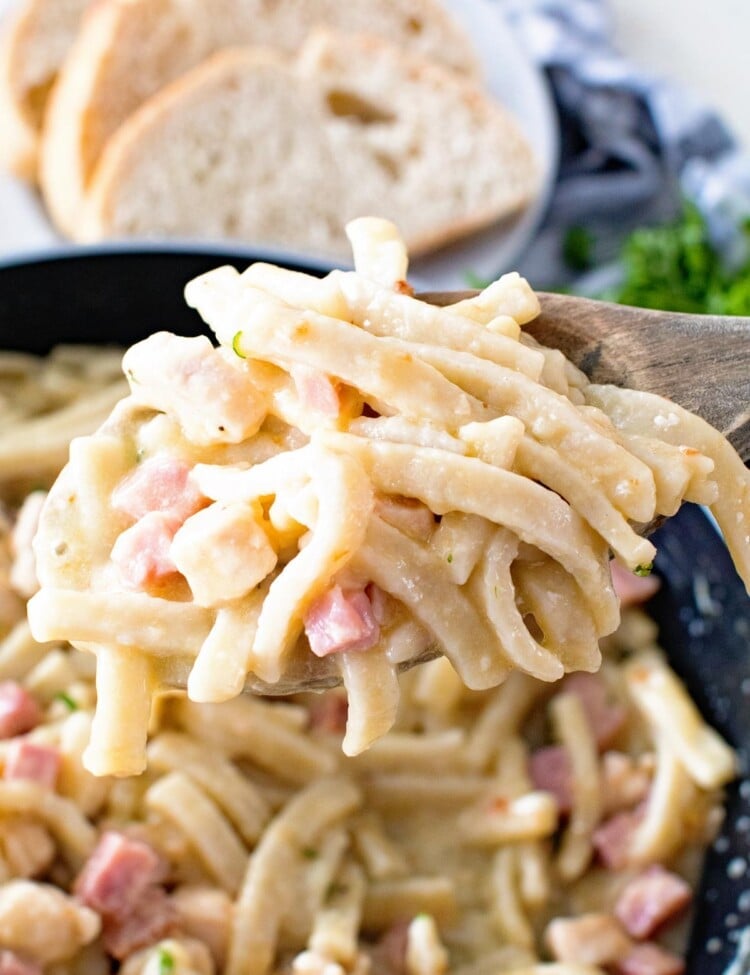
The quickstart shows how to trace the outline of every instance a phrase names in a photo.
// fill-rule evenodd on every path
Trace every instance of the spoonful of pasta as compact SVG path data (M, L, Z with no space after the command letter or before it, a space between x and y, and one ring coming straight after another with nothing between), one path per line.
M342 683L350 700L344 751L356 755L392 727L398 703L398 670L442 653L447 676L477 690L497 686L515 669L547 682L600 666L599 639L618 626L619 607L610 572L611 552L624 570L647 575L656 552L641 527L675 512L684 500L711 505L744 582L750 581L750 477L724 432L746 456L748 402L747 323L709 324L711 358L694 321L673 316L679 359L655 325L671 318L556 296L537 298L522 277L507 274L480 293L417 298L406 283L407 255L395 226L367 217L348 225L357 270L318 278L266 264L218 269L189 283L185 295L219 341L158 333L128 350L122 363L132 391L95 435L73 442L69 462L46 500L35 545L41 588L28 607L36 640L66 640L97 655L98 706L85 765L96 774L131 774L143 769L152 696L182 686L195 701L219 703L248 690L282 695ZM699 351L704 375L709 361L736 384L712 400L688 364ZM724 331L734 335L734 353L722 344ZM659 384L658 353L668 365ZM622 380L639 391L610 384Z

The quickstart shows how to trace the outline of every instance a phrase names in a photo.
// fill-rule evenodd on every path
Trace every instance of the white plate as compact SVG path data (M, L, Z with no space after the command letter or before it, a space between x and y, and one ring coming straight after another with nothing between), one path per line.
M535 153L541 172L540 192L537 198L522 214L414 263L412 277L419 287L444 289L468 287L467 277L492 278L502 271L511 269L532 238L543 216L555 180L558 155L558 135L556 117L546 80L522 49L503 16L501 0L445 0L446 4L472 37L483 68L488 89L517 117ZM66 250L69 246L52 230L36 193L6 175L0 175L0 260ZM257 251L252 245L226 241L221 246L225 249ZM12 0L0 0L0 16L12 6ZM197 245L206 250L206 241ZM300 255L287 255L299 259Z

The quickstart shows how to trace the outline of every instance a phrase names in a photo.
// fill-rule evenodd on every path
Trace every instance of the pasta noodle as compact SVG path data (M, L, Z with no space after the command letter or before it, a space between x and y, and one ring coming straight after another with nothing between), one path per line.
M71 912L78 909L69 892L98 905L88 886L114 835L131 856L155 858L150 888L139 893L146 911L116 922L100 904L104 940L83 945L66 971L106 970L116 957L128 973L173 966L174 972L317 975L422 975L522 973L537 975L602 975L602 967L554 956L544 942L551 923L590 924L587 903L613 926L625 880L664 864L693 880L697 855L716 829L721 785L733 775L735 757L694 711L684 689L656 649L654 628L637 610L628 610L618 634L603 642L606 675L570 675L557 685L514 671L500 687L469 691L446 656L403 674L394 728L361 755L348 759L338 747L345 733L346 694L391 708L393 664L382 655L385 683L370 689L367 668L342 688L273 702L247 696L215 704L190 701L184 693L159 698L148 720L147 767L140 778L93 777L82 761L95 720L90 651L80 652L63 643L38 645L22 622L8 623L0 648L5 684L35 694L37 727L0 743L0 922L5 922L2 890L28 876L29 910L40 909L52 883ZM448 520L442 542L452 545L467 533L466 554L456 557L470 580L508 543L508 528L485 528L477 515ZM14 750L27 741L60 761L56 783L11 778ZM512 574L522 576L531 558L546 567L539 589L558 586L558 565L516 539L509 546ZM176 641L167 656L128 655L126 640L96 673L99 680L123 681L112 664L153 665L181 659ZM216 615L236 641L258 616L258 600ZM590 701L611 683L622 693L602 713L616 720L616 738L600 743L601 708ZM159 598L134 592L127 623L131 632L147 632L143 601ZM546 755L568 755L568 783L545 771ZM631 838L619 853L609 834L624 816ZM521 611L542 598L527 579ZM432 559L431 550L412 536L397 534ZM122 704L130 708L151 702L147 686L142 697ZM664 708L653 707L654 687L663 688ZM638 947L618 928L616 944ZM186 613L205 612L183 601ZM626 788L613 774L631 776ZM349 652L352 662L368 656Z
M123 362L131 392L95 436L73 441L71 459L43 510L36 548L42 588L28 607L35 638L96 647L100 707L85 762L96 774L133 774L144 769L150 695L184 680L193 701L226 702L248 685L281 693L301 684L344 684L350 703L344 751L356 755L388 731L397 717L398 667L443 651L466 686L479 690L498 686L516 669L546 682L599 666L598 640L615 630L619 614L608 568L609 549L631 570L651 565L655 549L630 526L675 511L683 497L714 501L741 571L750 579L747 539L739 539L737 525L750 516L748 477L719 436L683 411L665 425L653 411L672 409L635 394L594 387L557 352L525 338L519 327L539 311L536 299L521 277L508 275L476 297L443 309L415 299L403 283L408 258L395 228L386 222L365 218L350 225L357 271L332 273L323 280L259 264L242 274L223 267L190 283L185 292L222 344L161 333L128 351ZM115 685L140 704L124 710L110 700ZM65 418L78 404L63 407L53 427L78 432Z
M405 292L406 256L393 227L363 222L353 228L357 271L316 279L257 264L239 279L224 269L191 291L209 317L216 311L221 350L165 339L146 372L129 353L132 393L105 421L99 406L122 395L116 357L105 351L57 352L44 363L29 356L0 356L1 416L49 446L46 460L17 448L23 464L0 463L0 880L0 931L10 931L18 897L28 919L58 897L52 942L83 915L79 947L54 973L105 973L118 963L126 975L604 975L646 950L680 970L674 922L721 817L721 789L736 774L735 754L704 721L658 648L655 628L638 609L625 609L621 625L608 565L610 547L631 568L653 557L629 521L675 510L683 497L700 500L734 523L732 543L742 568L746 481L717 438L686 415L660 426L661 408L626 392L593 387L557 353L526 339L519 327L538 311L532 291L513 274L447 311L426 306ZM314 656L316 605L356 613L372 638ZM662 926L639 933L627 911L626 889L654 878L676 892L676 900L648 902ZM146 549L158 561L184 531L180 567L154 582L153 563L134 568L128 534L146 520ZM31 599L32 630L23 620L24 602L37 588L29 531L71 435L71 460L49 495L36 545L42 588ZM625 953L614 961L586 954L598 924ZM199 368L197 385L173 398L169 385L185 357ZM266 574L240 593L247 542ZM246 682L285 693L280 700L239 695ZM290 692L306 678L337 687L320 694ZM247 404L221 397L237 383L254 391ZM26 940L13 962L44 966ZM444 654L400 674L402 664L434 655L438 643ZM264 361L239 358L256 348ZM564 948L550 933L567 930Z

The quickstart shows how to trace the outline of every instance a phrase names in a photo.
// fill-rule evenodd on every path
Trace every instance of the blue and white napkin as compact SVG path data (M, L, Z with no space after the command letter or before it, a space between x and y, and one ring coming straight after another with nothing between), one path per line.
M549 77L560 117L562 137L560 175L542 232L522 261L522 269L541 287L563 281L571 274L562 266L560 241L569 227L583 224L592 230L597 242L597 262L614 258L624 236L636 226L660 222L676 214L683 196L694 202L706 218L712 237L730 263L743 258L744 236L738 232L739 221L750 216L750 159L740 152L732 135L717 114L677 84L633 66L616 48L612 19L606 0L502 0L505 12L524 46Z

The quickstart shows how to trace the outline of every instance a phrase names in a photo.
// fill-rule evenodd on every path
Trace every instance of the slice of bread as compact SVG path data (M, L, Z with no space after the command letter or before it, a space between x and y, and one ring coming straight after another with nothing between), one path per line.
M0 46L0 165L24 179L32 180L36 178L38 149L43 116L48 94L90 0L25 0L5 28Z
M240 45L273 47L291 53L297 50L313 26L323 25L339 30L374 33L465 73L478 76L478 68L470 40L437 0L389 0L381 4L370 0L154 0L99 0L81 29L56 86L46 124L41 181L52 217L61 230L73 234L80 206L106 142L128 116L152 94L221 49Z
M130 117L107 144L86 201L80 229L83 239L136 236L231 237L259 244L285 246L335 258L346 257L349 250L342 228L354 216L375 215L396 220L413 254L433 248L509 214L531 199L537 183L531 151L513 119L475 84L371 36L317 32L294 60L253 49L225 50L163 90Z

